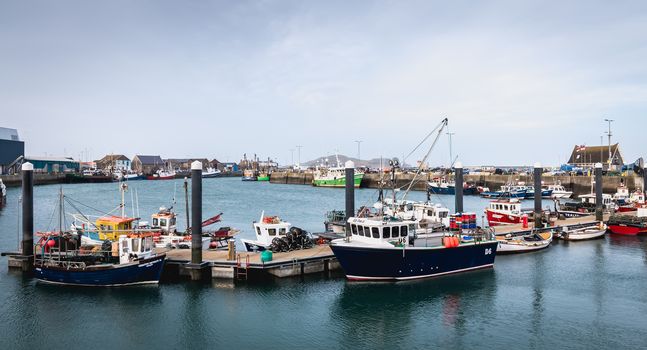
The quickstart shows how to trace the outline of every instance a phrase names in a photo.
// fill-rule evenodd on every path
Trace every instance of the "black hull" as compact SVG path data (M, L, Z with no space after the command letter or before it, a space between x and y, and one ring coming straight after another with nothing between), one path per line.
M331 248L349 280L403 280L425 278L489 267L493 267L497 248L497 242L487 242L473 245L464 245L454 248L415 248L399 249L362 247L332 244Z

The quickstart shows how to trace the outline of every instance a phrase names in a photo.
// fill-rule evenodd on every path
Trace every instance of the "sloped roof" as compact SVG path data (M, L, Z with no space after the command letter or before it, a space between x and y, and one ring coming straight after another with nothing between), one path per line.
M604 164L608 163L609 157L609 146L581 146L575 145L573 149L572 153L569 159L568 164L586 163L600 163ZM616 142L616 144L611 145L611 154L616 157L620 157L621 162L622 160L621 156L619 153L619 146Z
M121 160L129 161L130 159L125 156L126 155L116 154L110 154L112 155L107 155L98 161L101 162L110 162L114 161Z
M20 141L17 130L16 129L0 127L0 139L7 140L16 141Z
M135 157L142 163L140 164L151 165L162 165L165 163L159 155L152 156L154 155L136 155Z

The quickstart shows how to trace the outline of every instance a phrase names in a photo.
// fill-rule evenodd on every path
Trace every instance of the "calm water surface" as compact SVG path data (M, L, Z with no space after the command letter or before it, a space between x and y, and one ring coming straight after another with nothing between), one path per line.
M495 269L406 283L349 283L340 275L285 279L262 283L238 283L214 280L211 284L173 283L154 286L107 289L77 288L44 285L6 270L6 257L0 259L0 349L30 349L53 348L86 349L152 348L169 349L226 347L230 349L283 348L343 349L348 348L491 348L576 349L647 348L647 244L645 238L608 236L601 240L571 243L556 242L548 250L524 255L496 257ZM251 221L258 219L262 210L271 215L280 215L294 225L312 231L321 231L325 210L344 207L343 189L322 189L305 186L242 182L237 178L204 179L204 216L225 212L222 224L243 229L241 237L252 237ZM180 227L185 223L182 180L131 182L131 190L138 190L140 216L147 217L161 206L170 206L175 192ZM116 207L120 197L116 184L63 185L66 195L97 210L108 211ZM0 251L16 250L19 188L8 190L8 207L0 212ZM57 227L52 215L59 185L35 187L35 227L40 230ZM376 197L375 189L357 190L356 205L370 205ZM480 213L488 201L466 196L466 209ZM452 208L453 197L433 198ZM424 194L418 192L411 195L411 199L424 199ZM98 214L86 207L86 214Z

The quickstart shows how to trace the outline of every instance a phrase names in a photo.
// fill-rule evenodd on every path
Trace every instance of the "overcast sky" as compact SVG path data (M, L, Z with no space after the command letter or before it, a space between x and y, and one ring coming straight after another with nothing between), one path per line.
M204 157L234 161L245 153L276 158L283 164L290 162L290 149L302 144L302 162L335 151L356 157L358 140L362 140L361 157L399 156L410 151L443 118L448 117L454 152L464 164L559 164L566 161L574 144L598 145L607 127L604 118L612 118L613 141L619 141L627 163L647 154L645 143L647 120L647 1L349 1L16 1L0 0L0 126L17 128L29 155L66 155L78 158L85 150L94 160L108 153L159 154L163 157ZM449 162L448 139L444 134L432 156L431 164L445 164Z

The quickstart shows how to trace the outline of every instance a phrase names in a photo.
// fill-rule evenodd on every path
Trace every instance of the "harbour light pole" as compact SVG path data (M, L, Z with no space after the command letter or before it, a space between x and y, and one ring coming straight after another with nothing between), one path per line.
M361 158L360 157L360 146L363 141L361 140L355 140L354 142L358 143L357 144L357 148L358 148L357 152L357 156L358 162Z
M294 147L296 147L297 148L298 152L298 157L297 166L299 169L300 171L300 154L301 148L304 146L298 145Z
M608 145L609 157L608 161L609 165L609 169L611 166L611 160L612 156L611 149L611 139L612 135L611 130L611 123L615 120L611 119L604 119L605 122L608 122L608 133L607 131L608 137Z
M294 167L294 149L290 149L291 153L291 165L293 169Z

